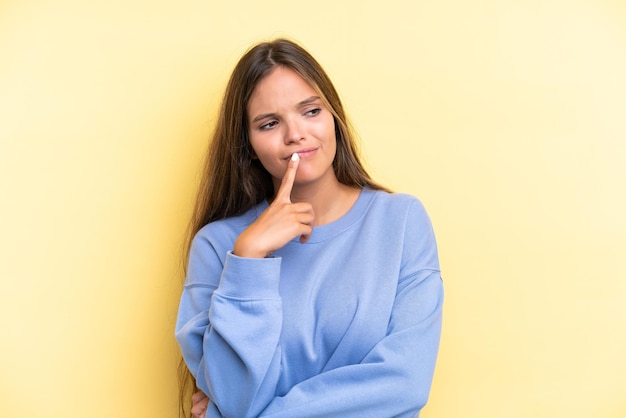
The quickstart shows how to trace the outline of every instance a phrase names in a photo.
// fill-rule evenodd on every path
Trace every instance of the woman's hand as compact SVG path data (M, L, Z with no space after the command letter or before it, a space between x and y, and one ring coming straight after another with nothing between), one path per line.
M296 203L291 203L291 193L299 164L299 156L295 152L289 162L278 191L273 201L265 211L260 215L258 219L242 232L236 241L232 253L241 257L262 258L281 248L294 238L300 235L300 242L304 243L308 240L313 229L314 215L312 207L309 203L302 202Z
M206 394L200 391L193 394L192 397L192 405L191 412L194 417L199 418L205 418L206 414L206 411L208 407L209 399Z

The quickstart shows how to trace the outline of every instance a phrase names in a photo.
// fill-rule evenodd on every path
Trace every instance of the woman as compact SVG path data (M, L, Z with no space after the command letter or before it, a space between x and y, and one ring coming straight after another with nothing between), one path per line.
M193 415L211 417L379 417L416 417L428 399L439 343L443 294L435 240L430 221L420 202L412 196L389 193L372 181L363 168L339 97L324 70L304 49L290 41L282 39L256 45L241 58L229 80L208 158L193 224L186 279L175 332L183 357L201 392L194 395Z

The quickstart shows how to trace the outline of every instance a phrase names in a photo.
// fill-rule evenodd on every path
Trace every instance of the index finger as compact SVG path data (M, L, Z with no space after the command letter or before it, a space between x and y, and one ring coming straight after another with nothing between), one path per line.
M290 197L293 186L295 180L297 169L299 165L299 155L296 153L294 153L288 163L288 165L284 175L283 176L279 189L276 195L276 199L282 199L290 201Z

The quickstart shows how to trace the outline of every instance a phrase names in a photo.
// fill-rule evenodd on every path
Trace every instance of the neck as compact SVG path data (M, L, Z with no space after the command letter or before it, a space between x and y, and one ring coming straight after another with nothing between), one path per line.
M306 202L312 205L315 216L314 224L317 226L330 223L338 219L348 212L359 196L360 189L345 185L340 183L334 176L323 184L316 183L314 184L308 184L294 185L291 195L292 202Z

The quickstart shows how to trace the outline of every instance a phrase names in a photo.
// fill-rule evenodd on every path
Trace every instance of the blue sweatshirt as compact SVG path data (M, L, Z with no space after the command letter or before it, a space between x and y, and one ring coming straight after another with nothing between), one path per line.
M429 218L420 202L414 197L365 189L349 212L333 223L315 227L309 241L303 245L296 238L269 258L257 259L236 257L231 251L238 235L268 207L267 201L239 216L210 223L199 231L193 241L175 332L183 356L199 387L211 399L206 417L340 418L416 417L428 398L440 339L443 291L435 239Z

